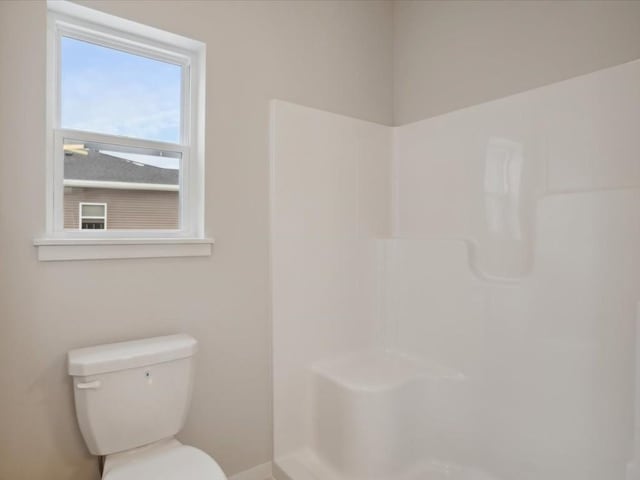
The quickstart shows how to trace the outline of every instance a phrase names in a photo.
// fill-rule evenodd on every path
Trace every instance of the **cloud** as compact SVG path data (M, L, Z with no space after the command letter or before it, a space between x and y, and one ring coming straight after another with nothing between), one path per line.
M73 129L178 143L180 130L180 67L75 40L65 39L63 46L62 95L61 121L63 127Z

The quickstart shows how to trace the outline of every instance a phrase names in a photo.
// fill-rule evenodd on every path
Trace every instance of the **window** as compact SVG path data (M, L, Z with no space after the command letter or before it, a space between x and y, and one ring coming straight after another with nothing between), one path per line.
M79 229L84 230L103 230L107 228L107 203L80 203L79 208Z
M204 189L204 115L204 47L202 43L102 13L65 1L49 1L48 61L48 153L47 236L36 244L41 245L67 240L66 245L100 239L103 243L147 239L150 243L183 239L208 241L204 237L203 213ZM110 211L107 229L107 203Z

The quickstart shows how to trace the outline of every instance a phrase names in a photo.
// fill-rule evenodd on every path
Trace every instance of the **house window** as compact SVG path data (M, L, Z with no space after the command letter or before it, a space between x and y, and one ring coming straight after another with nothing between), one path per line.
M49 1L48 61L48 146L47 239L99 239L103 243L132 239L204 239L203 211L204 191L203 107L204 103L204 45L199 42L92 10L69 2ZM107 203L109 207L109 218L107 223Z
M79 203L79 219L78 223L81 230L105 230L107 227L107 203Z

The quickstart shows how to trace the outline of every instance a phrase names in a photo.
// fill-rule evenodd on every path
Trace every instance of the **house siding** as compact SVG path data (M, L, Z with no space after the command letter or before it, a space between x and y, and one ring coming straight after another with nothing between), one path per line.
M179 196L177 191L153 191L66 187L64 194L64 229L79 229L79 204L84 202L107 203L107 229L179 229Z

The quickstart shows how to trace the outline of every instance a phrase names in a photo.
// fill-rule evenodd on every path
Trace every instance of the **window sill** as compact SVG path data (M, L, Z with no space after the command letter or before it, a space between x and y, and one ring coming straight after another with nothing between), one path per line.
M59 261L82 260L140 258L149 258L199 256L210 256L214 240L209 238L155 238L133 239L69 239L41 238L33 240L38 252L38 261Z

